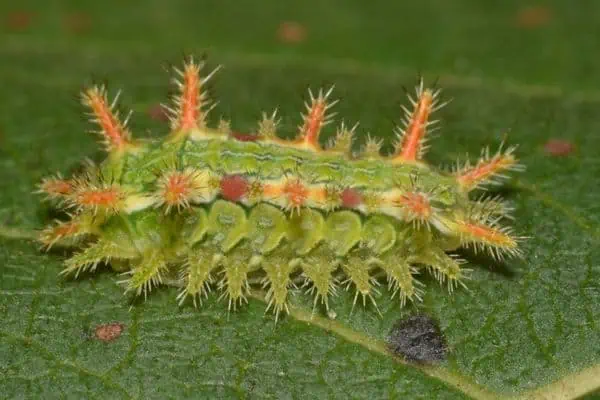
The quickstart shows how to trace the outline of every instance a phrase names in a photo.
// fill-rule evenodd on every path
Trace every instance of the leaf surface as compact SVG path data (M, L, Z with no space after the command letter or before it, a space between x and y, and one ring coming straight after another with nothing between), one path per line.
M11 7L0 5L0 14L6 16L0 35L0 105L0 316L0 390L8 398L306 398L573 398L587 393L590 400L600 387L600 250L599 121L598 59L593 42L595 2L579 8L555 0L529 10L516 0L495 4L466 1L385 2L307 1L293 10L277 1L223 3L150 0L143 5L112 0L64 8L33 0ZM75 169L83 158L102 156L75 97L84 83L107 79L113 94L123 88L122 104L133 108L132 127L137 136L157 136L166 132L166 124L150 112L169 93L168 78L160 63L178 63L182 52L209 53L209 63L225 65L210 88L220 102L211 117L230 117L234 130L252 132L262 112L279 108L285 132L293 134L307 89L336 83L336 93L342 100L335 110L348 122L361 121L359 132L385 138L388 147L405 98L403 87L412 88L421 72L428 83L437 78L451 104L439 112L442 128L427 158L433 163L447 165L467 152L476 157L483 146L497 147L507 132L507 143L519 145L518 155L527 167L503 192L515 205L515 229L525 237L524 258L497 265L482 257L470 260L474 271L468 290L458 289L451 297L430 278L421 310L438 319L451 349L449 359L435 368L403 364L385 351L383 340L393 323L417 310L414 306L402 310L384 289L378 303L382 318L372 307L351 309L353 293L342 293L332 304L336 319L311 314L311 299L301 296L290 315L275 325L258 298L236 313L228 314L226 304L213 298L203 308L177 307L175 288L157 289L144 304L123 296L115 275L106 270L73 282L57 277L64 252L41 253L28 236L54 216L32 191L43 175ZM120 337L106 344L94 338L97 325L119 321L126 327ZM551 138L571 143L575 150L565 156L549 156L545 146ZM296 36L284 30L295 26Z

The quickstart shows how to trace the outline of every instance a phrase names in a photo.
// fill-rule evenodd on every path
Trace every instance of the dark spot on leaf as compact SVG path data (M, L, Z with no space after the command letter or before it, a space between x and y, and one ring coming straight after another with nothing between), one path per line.
M574 151L574 146L571 142L563 140L557 139L551 139L544 145L544 149L546 153L552 156L564 156L569 154Z
M125 325L121 323L110 323L98 325L95 329L95 337L99 340L105 342L109 342L114 340L121 336L122 333L125 328Z
M549 7L541 6L529 6L521 9L517 12L515 19L516 25L521 28L527 28L529 29L547 25L551 21L552 17L552 13Z
M277 32L277 37L281 42L293 44L294 43L300 43L305 41L307 35L306 28L301 24L297 22L293 21L283 21L279 26Z
M387 348L394 354L403 357L406 361L420 363L429 363L443 361L446 357L448 349L444 338L436 322L431 318L424 314L417 314L397 322L392 328L389 334L386 338Z

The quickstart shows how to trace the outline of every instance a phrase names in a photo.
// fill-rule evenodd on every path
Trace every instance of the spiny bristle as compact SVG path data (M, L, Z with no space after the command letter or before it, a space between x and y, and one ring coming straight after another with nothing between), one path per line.
M182 171L174 170L167 171L158 179L156 184L157 188L154 197L156 200L155 206L158 207L164 206L167 214L174 206L178 210L189 207L191 202L197 202L202 200L202 193L207 181L207 176L201 172L189 167Z
M334 257L329 253L320 248L301 263L302 274L306 280L302 287L307 288L306 293L314 295L314 300L313 307L315 307L319 301L328 309L329 307L329 297L337 295L337 281L332 273L339 267L339 260Z
M89 210L95 214L100 211L110 213L114 213L124 208L127 195L125 191L117 184L106 184L96 185L88 181L80 181L76 186L74 192L69 198L70 205L79 210Z
M207 297L211 287L210 286L213 282L212 272L220 265L221 255L213 248L209 248L205 247L197 249L189 256L183 267L182 280L185 285L182 291L178 294L177 299L180 305L184 302L187 297L191 295L194 307L197 307L197 303L202 304L202 297Z
M99 263L107 263L113 258L128 259L136 258L137 254L131 252L110 241L101 240L90 245L81 252L77 253L66 261L66 268L60 273L63 275L74 273L76 278L81 272L89 271L93 272Z
M319 141L319 136L323 127L330 123L334 114L327 114L327 111L336 104L339 100L328 102L328 99L333 90L333 85L325 94L321 89L316 98L309 89L310 103L306 103L307 113L302 115L303 121L303 125L299 127L299 140L303 145L304 148L318 152L322 150Z
M335 137L330 141L327 147L327 151L339 153L349 156L351 152L352 147L356 129L359 124L358 122L350 128L346 126L344 121L342 121L337 129Z
M360 153L360 158L373 159L381 159L381 149L383 145L383 139L378 139L373 137L369 134L361 152Z
M134 290L137 296L143 294L146 300L148 294L153 288L162 284L164 278L163 275L167 270L167 266L163 254L161 254L160 250L151 250L141 258L140 262L132 267L132 269L124 274L131 277L118 283L126 285L126 292Z
M341 283L347 290L352 286L354 286L356 290L353 302L353 309L357 301L359 294L362 298L363 307L366 305L366 299L369 298L373 305L377 308L376 302L373 296L374 293L379 295L379 292L373 287L378 285L378 283L370 274L367 260L360 255L356 255L360 251L354 251L355 255L349 256L346 262L342 263L342 268L348 278Z
M413 108L412 112L403 106L405 114L402 127L397 129L398 140L395 146L395 152L392 158L392 162L398 163L420 161L424 155L426 148L426 144L428 129L438 121L429 121L430 115L445 104L437 105L437 99L440 92L429 89L424 89L422 80L416 90L416 99L409 98Z
M501 145L496 155L490 156L489 148L484 149L480 158L475 166L471 166L468 160L463 167L457 167L455 175L459 184L465 189L470 191L488 184L498 184L503 180L507 178L507 176L500 174L504 171L523 171L523 166L518 163L514 153L516 146L509 148L504 152Z
M250 291L250 286L248 280L248 274L252 266L244 253L237 253L233 257L223 258L223 265L224 267L222 271L223 278L218 282L218 288L223 292L219 299L228 298L228 310L236 310L238 304L247 303L247 296Z
M184 137L192 133L196 136L204 136L198 131L206 128L206 118L208 114L216 105L209 100L208 95L205 89L205 85L220 68L220 66L216 68L205 77L201 77L200 73L205 64L204 62L196 63L191 57L184 65L182 70L174 68L177 77L174 78L174 82L178 89L178 94L173 97L172 107L162 105L166 110L170 119L172 132L171 136L175 138Z
M89 233L89 229L86 229L86 225L82 224L82 222L78 220L65 221L67 222L60 221L56 221L56 223L47 227L40 232L38 239L45 247L48 250L56 244L63 241L69 245L75 245L81 237Z
M472 271L461 267L466 261L454 255L450 255L438 248L433 247L416 259L417 262L421 262L427 265L429 271L441 284L445 282L447 283L448 289L451 292L459 285L466 287L463 281L468 278L468 274Z
M424 285L412 276L417 274L417 270L404 260L396 258L390 259L394 256L388 256L388 262L379 263L379 267L383 268L387 275L388 279L388 288L392 293L392 300L397 294L399 298L401 307L404 307L408 301L422 301L423 292L422 287Z
M433 211L428 197L424 193L414 192L405 192L395 199L396 204L403 210L404 218L407 222L427 223L431 217Z
M231 122L228 120L221 118L218 123L217 130L224 135L229 136L232 134L231 126Z
M502 226L499 223L500 216L496 219L485 223L475 220L462 220L456 221L458 233L463 246L472 246L475 251L482 251L487 250L490 255L497 259L502 259L506 253L512 256L518 256L520 252L518 245L519 238L514 236L511 228Z
M467 210L467 214L473 216L477 220L487 220L494 217L499 216L509 219L514 219L512 212L515 210L505 202L500 195L492 196L486 196L482 195L475 201L469 202L469 209Z
M280 123L280 119L277 116L277 110L276 108L270 116L263 112L261 121L259 121L258 128L258 137L272 140L277 139L277 129Z
M277 321L280 313L283 311L288 313L287 296L289 288L295 286L291 280L290 275L295 268L295 265L284 257L274 257L263 263L262 267L267 276L263 279L263 289L268 288L266 295L266 299L268 303L266 311L272 309L275 314L275 320Z
M42 193L46 194L48 200L63 200L71 194L73 190L73 183L71 180L63 179L61 175L57 174L56 176L43 178L42 182L38 185L38 189L35 193Z
M287 199L287 209L292 212L296 211L299 213L301 208L304 204L309 194L308 190L299 178L289 178L283 187L283 193Z
M100 128L99 132L102 136L107 151L112 152L117 152L122 151L127 148L130 143L131 134L127 129L127 121L129 117L123 122L119 119L118 111L115 110L119 94L117 94L111 105L109 104L105 87L101 86L94 86L84 91L82 95L82 103L91 109L92 121L96 123Z

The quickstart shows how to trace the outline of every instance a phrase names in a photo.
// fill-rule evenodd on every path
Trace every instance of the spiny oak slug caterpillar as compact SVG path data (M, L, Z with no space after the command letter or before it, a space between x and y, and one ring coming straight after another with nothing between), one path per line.
M84 173L67 180L58 175L42 180L39 190L70 214L71 220L54 223L41 232L40 241L48 248L58 244L79 249L67 262L62 274L79 274L83 271L94 271L102 261L123 274L125 290L145 297L152 288L174 278L181 286L179 302L191 298L196 306L215 287L229 300L229 310L241 303L257 283L265 288L268 307L277 315L288 311L287 300L289 289L301 286L314 295L314 304L327 304L339 285L355 289L354 304L358 298L374 300L379 277L386 277L392 294L398 296L400 304L422 299L423 287L414 277L423 268L452 290L468 276L462 260L451 253L462 246L488 251L494 257L519 255L519 238L499 223L511 212L498 196L469 198L473 190L499 182L506 170L520 170L512 147L491 155L486 149L476 164L467 163L451 172L438 171L423 161L428 133L434 123L429 115L444 105L439 102L439 90L424 88L421 82L398 130L393 154L381 156L381 141L369 137L363 150L355 154L351 150L356 128L341 124L334 139L324 148L318 141L323 128L331 121L330 108L338 101L330 101L331 90L311 93L296 139L284 140L277 135L279 120L276 113L264 114L254 135L234 133L223 120L216 128L207 127L207 115L214 106L206 93L206 84L216 70L202 77L203 63L189 59L176 72L177 93L168 107L171 131L161 140L135 140L108 98L105 87L95 86L83 91L82 101L90 110L108 155L100 165L89 164Z

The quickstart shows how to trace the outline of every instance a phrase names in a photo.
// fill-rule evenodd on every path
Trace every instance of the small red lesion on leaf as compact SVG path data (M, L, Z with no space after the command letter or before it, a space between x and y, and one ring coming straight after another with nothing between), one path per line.
M67 31L71 33L78 34L83 33L90 30L91 24L91 17L87 14L83 12L72 12L65 15L62 22L64 27Z
M114 340L120 337L125 328L124 324L116 322L113 323L101 324L95 327L95 338L103 342L109 342Z
M24 10L19 10L8 13L5 19L6 26L13 31L23 31L27 29L31 26L33 20L36 14L32 12Z
M546 6L529 6L521 8L516 14L515 18L515 22L518 27L523 28L528 28L528 29L541 27L549 24L553 17L552 10Z
M555 156L566 156L574 151L575 147L571 142L565 140L557 139L551 139L546 142L544 146L544 150L548 155Z
M282 21L277 30L277 37L280 42L291 44L300 43L304 42L306 40L307 34L306 28L298 22L294 21Z
M147 110L147 114L149 115L151 119L162 122L165 122L169 120L169 117L166 111L162 105L158 104L155 104L150 106Z

